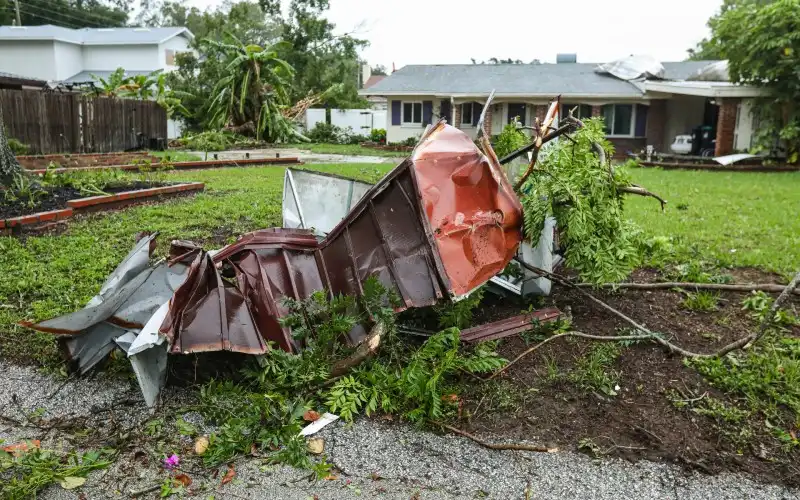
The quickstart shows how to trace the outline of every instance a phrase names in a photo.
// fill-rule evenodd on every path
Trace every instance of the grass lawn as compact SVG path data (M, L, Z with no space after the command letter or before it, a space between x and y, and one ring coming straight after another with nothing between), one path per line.
M338 144L316 143L298 143L296 144L285 144L275 145L275 147L281 147L308 150L313 153L322 154L339 154L344 155L367 156L390 157L405 157L410 154L406 151L390 151L363 147L358 144L342 145Z
M800 173L717 172L647 169L641 168L632 170L634 181L661 195L669 202L663 214L656 199L629 196L627 213L649 234L655 236L673 236L682 258L717 259L722 266L753 266L787 275L796 273L800 267Z
M183 151L179 150L167 150L165 151L149 151L149 154L161 158L169 157L171 161L175 162L196 161L200 161L204 159L201 156Z
M30 332L14 325L21 320L42 320L80 308L96 293L107 275L132 247L134 235L140 231L160 231L158 252L163 255L172 238L192 239L212 249L231 242L240 234L255 229L281 225L280 206L284 169L278 166L170 172L169 179L206 182L206 192L195 197L87 216L71 222L62 234L17 238L0 236L0 269L4 270L0 284L0 355L49 365L58 358L52 336ZM679 255L686 258L694 248L701 255L713 256L728 265L756 266L786 274L800 266L800 174L720 173L637 169L633 172L635 181L662 195L670 202L665 213L661 213L655 200L631 197L628 213L652 236L673 235ZM310 165L311 168L374 182L393 166L385 164L341 164L337 165Z

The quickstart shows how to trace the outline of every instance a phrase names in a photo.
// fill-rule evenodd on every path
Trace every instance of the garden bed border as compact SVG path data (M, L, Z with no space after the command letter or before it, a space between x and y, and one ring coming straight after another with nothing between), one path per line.
M201 182L192 182L160 187L128 191L112 194L69 200L67 208L25 215L3 220L0 219L0 232L8 233L12 229L16 227L36 225L47 222L53 222L70 218L77 212L91 211L107 208L117 208L134 203L163 196L195 192L204 190L205 185Z
M165 164L155 163L150 165L144 164L118 165L82 167L66 167L51 169L29 169L26 171L32 174L41 175L48 172L53 173L65 173L73 171L92 171L108 169L112 169L130 171L128 170L137 171L143 168L158 168L162 166L168 166L176 170L228 167L235 167L255 165L292 164L303 164L298 157L287 157L283 158L258 158L231 160L218 160L198 161L176 162L169 162Z

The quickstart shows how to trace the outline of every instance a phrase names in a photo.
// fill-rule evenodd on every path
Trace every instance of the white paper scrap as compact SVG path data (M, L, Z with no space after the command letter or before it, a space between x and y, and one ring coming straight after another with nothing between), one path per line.
M340 416L325 412L318 420L311 423L301 430L299 436L309 436L314 434L320 431L326 426L331 423L339 419Z

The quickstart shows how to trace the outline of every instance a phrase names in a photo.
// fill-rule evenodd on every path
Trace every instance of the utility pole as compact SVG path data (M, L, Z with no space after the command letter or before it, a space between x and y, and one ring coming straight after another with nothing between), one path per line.
M16 11L16 24L17 26L21 26L20 10L19 1L20 0L14 0Z

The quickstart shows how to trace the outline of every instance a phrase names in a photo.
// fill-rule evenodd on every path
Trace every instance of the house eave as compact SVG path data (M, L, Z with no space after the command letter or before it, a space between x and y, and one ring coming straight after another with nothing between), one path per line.
M696 82L687 83L681 82L663 82L647 81L644 83L646 91L651 92L713 98L740 98L761 97L769 94L766 89L748 86L727 84L727 82L710 82L703 84Z
M359 95L367 97L373 96L386 97L423 96L432 96L438 98L447 98L462 99L469 98L484 99L488 98L490 92L480 93L445 93L421 90L419 91L405 91L401 92L395 91L390 92L384 91L360 91ZM581 93L561 93L562 100L569 99L642 99L646 97L644 93L633 94ZM557 94L551 93L510 93L496 92L494 95L495 99L505 99L509 98L528 99L552 99Z

